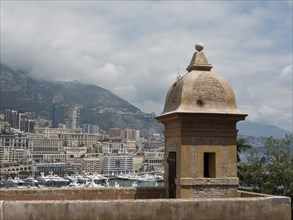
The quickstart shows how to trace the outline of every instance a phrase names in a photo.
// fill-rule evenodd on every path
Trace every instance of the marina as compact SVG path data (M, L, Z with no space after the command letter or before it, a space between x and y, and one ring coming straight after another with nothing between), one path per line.
M9 177L6 179L1 179L0 184L0 188L65 188L79 188L88 187L92 188L111 187L160 187L164 186L162 174L147 174L149 173L141 174L125 174L105 176L97 173L94 174L84 173L69 175L65 175L64 178L50 172L48 176L43 173L40 174L42 175L35 178L30 177L22 179L17 176L13 178Z

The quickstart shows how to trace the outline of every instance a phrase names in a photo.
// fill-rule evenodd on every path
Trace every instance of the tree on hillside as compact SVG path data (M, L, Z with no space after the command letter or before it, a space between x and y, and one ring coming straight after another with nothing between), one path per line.
M249 144L245 138L241 138L237 139L237 163L240 163L240 154L247 151L252 148L252 145Z
M267 139L265 146L265 151L262 155L253 148L249 149L249 153L246 163L241 162L239 165L239 173L240 185L243 187L247 187L252 190L256 192L264 193L268 194L288 196L293 199L293 135L287 135L281 139L275 139L271 137Z

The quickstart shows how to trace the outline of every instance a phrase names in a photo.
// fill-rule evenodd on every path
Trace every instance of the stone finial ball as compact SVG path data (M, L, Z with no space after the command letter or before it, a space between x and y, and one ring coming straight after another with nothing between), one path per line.
M198 42L195 46L195 49L198 51L202 51L204 47L203 43L202 42Z

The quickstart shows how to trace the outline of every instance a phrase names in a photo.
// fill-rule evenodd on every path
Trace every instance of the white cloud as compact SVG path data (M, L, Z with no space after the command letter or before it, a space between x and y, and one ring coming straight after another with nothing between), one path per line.
M285 88L292 92L293 82L292 78L293 76L292 65L288 65L284 67L278 77L276 81L281 87L282 85L282 88Z
M286 109L280 108L273 103L274 104L262 105L258 106L248 105L240 106L241 110L246 113L248 113L248 118L247 116L246 120L256 122L264 123L274 125L283 125L283 127L288 129L292 128L292 114L290 114L290 109Z
M23 3L19 1L9 2L1 2L1 61L16 69L28 71L33 77L54 80L77 80L87 83L93 83L108 89L147 112L161 113L168 88L175 81L178 69L183 75L194 52L194 44L200 40L206 45L204 50L209 61L214 66L213 71L225 77L234 88L239 106L249 111L249 118L292 130L292 122L286 122L286 118L292 121L292 65L292 2L265 2L261 1L235 2L230 1L210 2L193 1L125 2L121 3L100 1L78 2L57 2L27 1Z

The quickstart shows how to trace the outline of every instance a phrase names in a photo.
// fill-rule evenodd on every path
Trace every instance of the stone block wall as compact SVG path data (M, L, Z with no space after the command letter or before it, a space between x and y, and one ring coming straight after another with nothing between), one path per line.
M215 186L216 185L210 186L206 185L203 185L199 186L193 186L192 189L192 198L230 198L237 197L237 187L233 187L225 185L221 185Z
M119 200L57 200L21 201L17 200L13 201L0 201L0 220L10 220L14 219L31 220L95 220L103 219L120 220L134 219L147 220L186 220L220 219L231 220L244 220L248 219L255 220L261 219L270 220L291 220L291 201L289 197L269 196L258 195L257 197L231 198L223 198L219 199L215 198L195 199L151 199L143 200L139 199L135 200L131 199ZM243 194L240 191L239 195Z
M165 188L157 187L152 188L86 188L78 189L80 188L72 189L61 189L56 188L48 189L0 189L0 200L12 201L15 200L112 200L135 199L155 199L166 198L166 192Z

